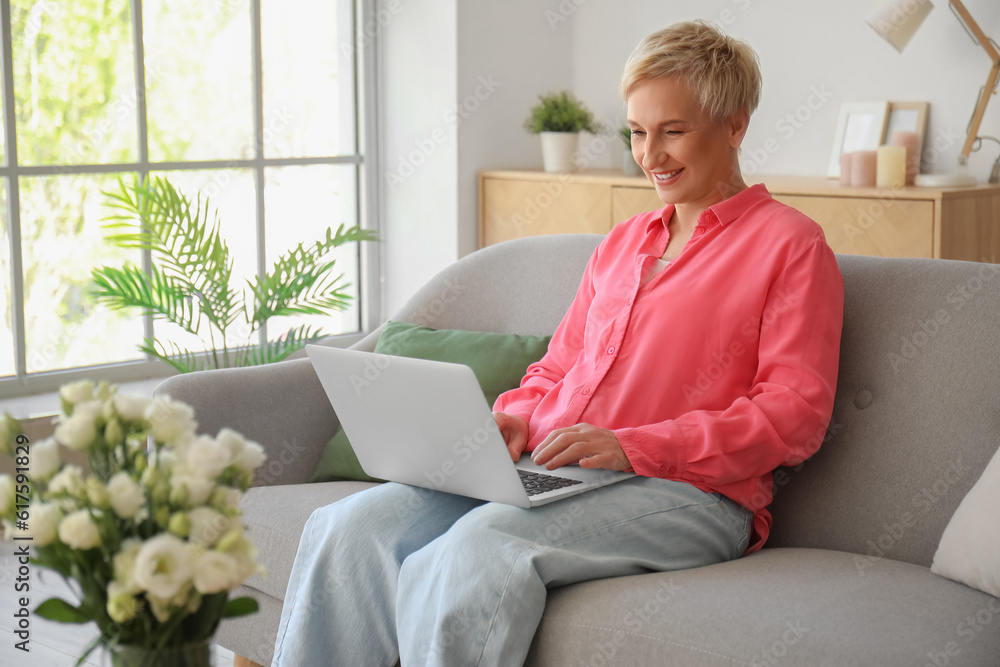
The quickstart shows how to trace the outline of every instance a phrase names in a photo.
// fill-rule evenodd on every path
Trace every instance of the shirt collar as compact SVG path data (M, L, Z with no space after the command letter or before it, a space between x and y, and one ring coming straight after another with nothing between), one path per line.
M763 183L759 183L743 190L729 198L715 204L702 213L699 223L711 227L717 219L719 224L726 225L734 221L756 204L771 199L771 195ZM674 211L674 204L669 204L660 211L660 216L652 219L646 230L650 231L658 224L665 230ZM709 214L706 221L706 214Z

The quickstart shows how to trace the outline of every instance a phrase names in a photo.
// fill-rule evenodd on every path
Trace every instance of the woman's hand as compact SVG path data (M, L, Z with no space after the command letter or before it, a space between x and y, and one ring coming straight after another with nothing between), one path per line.
M537 446L532 455L534 462L551 470L566 465L577 463L584 468L601 468L618 471L631 470L631 465L615 434L610 430L583 423L574 426L553 430L544 441Z
M523 418L516 416L500 412L494 412L493 415L501 434L503 437L513 461L517 462L526 448L529 430L527 424Z

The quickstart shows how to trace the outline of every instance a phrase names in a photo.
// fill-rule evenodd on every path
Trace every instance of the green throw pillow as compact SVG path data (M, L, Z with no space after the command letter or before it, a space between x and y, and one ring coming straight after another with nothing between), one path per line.
M543 337L454 330L436 330L428 327L389 321L378 340L375 349L377 353L465 364L473 370L490 406L501 393L519 386L528 366L544 356L551 337ZM341 480L380 481L365 474L342 428L327 444L310 481L317 482Z

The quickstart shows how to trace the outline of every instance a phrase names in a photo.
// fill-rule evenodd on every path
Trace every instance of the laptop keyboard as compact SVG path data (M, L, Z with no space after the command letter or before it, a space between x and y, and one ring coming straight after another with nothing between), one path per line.
M533 496L550 491L582 483L581 481L553 475L529 472L518 469L522 484L529 496Z

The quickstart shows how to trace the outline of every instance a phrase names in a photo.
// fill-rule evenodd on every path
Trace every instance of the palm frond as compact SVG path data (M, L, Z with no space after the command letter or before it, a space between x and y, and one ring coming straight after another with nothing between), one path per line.
M198 333L200 319L195 300L191 298L177 280L164 274L154 266L148 275L138 267L127 265L123 268L105 267L92 269L92 277L94 282L93 293L98 301L114 309L133 307L141 308L157 317L176 323L185 330L194 334Z
M335 232L328 228L324 239L317 241L309 248L302 243L279 257L268 274L247 282L254 297L254 309L249 319L257 325L271 317L279 315L309 314L328 315L347 306L351 297L344 291L350 284L342 282L342 276L331 277L329 273L335 264L335 260L324 259L330 250L349 242L377 240L375 233L356 226L347 228L342 223Z
M323 335L320 329L314 329L309 325L301 325L301 326L290 329L277 339L268 341L263 341L259 344L248 349L246 356L242 358L240 365L259 365L272 363L283 360L291 354L309 344L317 342Z
M111 232L105 239L121 248L149 250L157 264L193 297L197 297L207 318L223 329L234 321L240 310L235 303L238 293L229 288L233 265L229 250L222 238L217 212L211 208L207 197L198 196L193 200L182 194L166 178L154 177L147 183L135 182L129 186L119 178L119 190L105 192L111 207L122 211L121 215L108 216L105 228Z
M207 361L198 359L197 354L170 341L165 342L155 341L147 337L138 348L143 352L157 358L166 363L181 373L187 373L212 367Z

